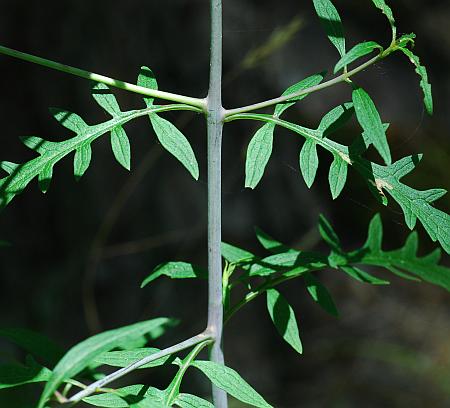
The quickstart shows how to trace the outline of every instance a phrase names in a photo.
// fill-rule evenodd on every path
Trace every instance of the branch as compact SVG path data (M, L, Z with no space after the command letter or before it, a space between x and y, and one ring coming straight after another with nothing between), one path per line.
M346 82L354 75L364 70L368 67L386 57L390 53L389 49L384 52L376 56L350 71L344 73L328 81L322 83L299 91L291 94L264 101L262 102L242 107L229 110L225 110L224 117L227 118L233 115L244 113L268 107L285 102L303 95L313 93L332 86L342 82Z
M200 108L204 112L206 108L205 99L195 98L163 91L155 90L139 86L119 80L114 79L103 75L101 75L60 63L22 52L6 47L0 45L0 54L4 54L9 56L59 71L108 85L117 88L146 96L153 97L161 99L185 104Z
M96 392L97 390L114 381L147 364L151 362L171 354L179 352L193 346L206 340L212 339L212 337L207 330L202 333L177 344L150 355L110 374L102 379L95 382L90 385L85 389L72 396L68 401L70 403L76 403Z

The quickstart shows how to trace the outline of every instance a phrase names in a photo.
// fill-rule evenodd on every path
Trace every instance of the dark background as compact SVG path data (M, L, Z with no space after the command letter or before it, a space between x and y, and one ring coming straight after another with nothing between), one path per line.
M13 243L0 254L0 326L22 326L44 333L67 347L98 331L158 316L176 316L184 321L178 329L158 342L159 347L199 332L205 326L206 286L205 282L172 282L163 278L141 291L139 282L160 262L177 259L206 265L206 196L205 127L201 117L170 112L164 116L176 123L192 143L201 167L200 181L196 183L174 158L162 150L145 118L126 126L132 145L132 173L128 173L114 161L107 135L94 143L92 166L78 184L73 180L71 159L67 158L56 167L50 191L43 197L34 181L0 216L0 238ZM331 318L310 302L302 283L294 281L280 289L296 309L305 351L300 357L281 340L270 323L263 297L246 307L226 328L226 360L277 407L444 407L450 405L450 352L449 295L439 288L393 279L390 287L368 287L331 271L320 275L333 294L341 313L340 319ZM207 0L125 1L1 1L0 40L1 44L134 83L141 64L153 68L162 90L205 97L208 79L209 8ZM351 171L345 190L335 203L331 199L326 178L331 156L320 152L321 167L313 189L307 190L298 169L299 138L277 129L273 156L260 185L254 192L243 189L246 147L258 124L245 122L226 125L224 137L223 240L260 253L252 228L257 225L283 241L302 249L321 248L315 226L320 212L332 220L348 249L363 244L368 222L377 211L383 214L387 249L401 246L408 232L400 209L393 202L386 209L377 204L362 181ZM417 32L416 50L429 69L435 97L436 115L430 119L424 112L417 77L407 59L397 54L356 77L376 101L384 121L391 123L389 137L394 159L422 151L425 155L421 166L405 180L417 188L449 187L448 162L450 36L448 28L450 5L448 1L398 0L394 6L400 33ZM313 13L312 1L228 0L224 6L224 104L228 109L276 96L293 83L309 75L333 67L338 58ZM33 135L61 141L71 135L51 118L46 107L56 106L77 112L91 124L107 119L91 97L87 81L1 56L1 160L24 162L34 155L20 144L18 136ZM388 44L390 32L384 17L367 1L335 1L344 21L349 46L367 39ZM322 115L337 104L350 100L350 87L341 85L310 96L286 115L288 119L307 126L316 126ZM38 387L0 392L0 407L28 408ZM203 378L192 372L184 388L207 396L208 387ZM135 380L165 387L171 373L159 371ZM139 96L116 91L122 108L143 107ZM350 142L360 130L354 119L340 138ZM420 226L421 254L434 247ZM448 212L450 203L445 197L437 205ZM11 351L9 344L0 342L0 349Z

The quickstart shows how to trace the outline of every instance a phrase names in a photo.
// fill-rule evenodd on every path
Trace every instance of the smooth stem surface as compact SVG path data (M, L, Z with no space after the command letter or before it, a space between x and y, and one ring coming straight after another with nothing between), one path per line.
M385 57L385 53L382 53L364 63L350 71L344 73L328 81L322 83L318 85L307 88L291 94L279 97L254 104L235 109L225 110L224 116L227 118L233 115L244 113L268 107L285 102L293 98L312 93L330 87L339 83L344 82L354 75L362 71L371 65L377 62Z
M223 124L222 89L222 0L210 0L211 12L211 36L210 77L207 101L207 133L208 155L208 269L209 275L208 328L214 339L211 349L210 360L219 364L224 364L224 357L222 347L223 313L222 278L221 237L221 153ZM224 408L228 406L226 393L214 385L212 386L213 398L215 408Z
M78 402L97 391L97 390L114 381L147 364L163 357L173 354L191 347L212 338L209 333L205 332L184 341L173 346L169 347L133 363L126 367L122 368L103 378L102 379L91 384L87 387L70 398L68 402L74 403Z
M104 84L109 86L144 95L170 101L186 104L200 108L204 111L205 109L205 100L167 92L146 88L98 74L53 61L29 54L18 51L4 46L0 46L0 53L19 59L73 75Z

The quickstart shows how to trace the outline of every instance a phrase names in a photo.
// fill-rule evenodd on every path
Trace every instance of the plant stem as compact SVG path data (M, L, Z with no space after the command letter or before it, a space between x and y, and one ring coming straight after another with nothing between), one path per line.
M74 403L78 402L90 395L94 393L99 389L112 382L151 362L166 356L173 354L191 347L206 340L211 339L211 337L207 331L198 335L172 346L150 355L110 374L102 379L91 384L84 389L73 396L69 400L69 402Z
M384 53L383 53L376 56L350 71L344 73L330 80L314 86L293 93L288 95L282 96L272 99L238 108L224 111L224 117L227 118L232 115L248 112L272 106L306 94L309 94L324 89L342 82L344 82L354 75L362 71L371 65L386 57Z
M209 89L207 100L207 127L208 161L208 260L209 282L208 323L208 329L212 334L214 342L211 348L210 360L219 364L224 364L224 358L222 347L223 313L222 278L221 237L221 153L223 124L222 89L222 0L210 0L211 24L211 44ZM213 384L212 391L215 408L224 408L228 406L226 393Z
M200 108L205 112L205 100L167 92L146 88L98 74L53 61L29 54L18 51L4 46L0 46L0 53L19 59L59 71L101 83L117 88L147 96L175 102L182 103Z

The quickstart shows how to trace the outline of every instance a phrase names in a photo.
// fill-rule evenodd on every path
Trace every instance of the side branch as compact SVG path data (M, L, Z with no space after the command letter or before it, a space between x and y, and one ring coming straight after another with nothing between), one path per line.
M233 115L244 113L272 106L281 103L289 101L291 99L304 95L319 91L326 88L330 87L339 83L348 81L350 77L362 71L368 67L384 58L388 53L384 52L376 56L352 70L342 74L328 81L322 83L299 91L291 94L282 96L258 103L242 107L229 110L225 110L224 116L227 118Z
M186 349L212 338L208 331L202 333L177 344L150 355L129 365L129 366L122 368L95 382L90 385L85 389L72 396L68 401L70 403L76 403L96 392L97 390L114 381L147 364L166 356Z
M0 46L0 53L22 60L36 64L59 71L104 84L113 87L139 94L146 96L153 97L161 99L190 105L202 109L204 112L206 108L206 103L204 99L199 98L195 98L163 91L155 90L139 86L119 80L70 66L29 54L18 51L4 46Z

